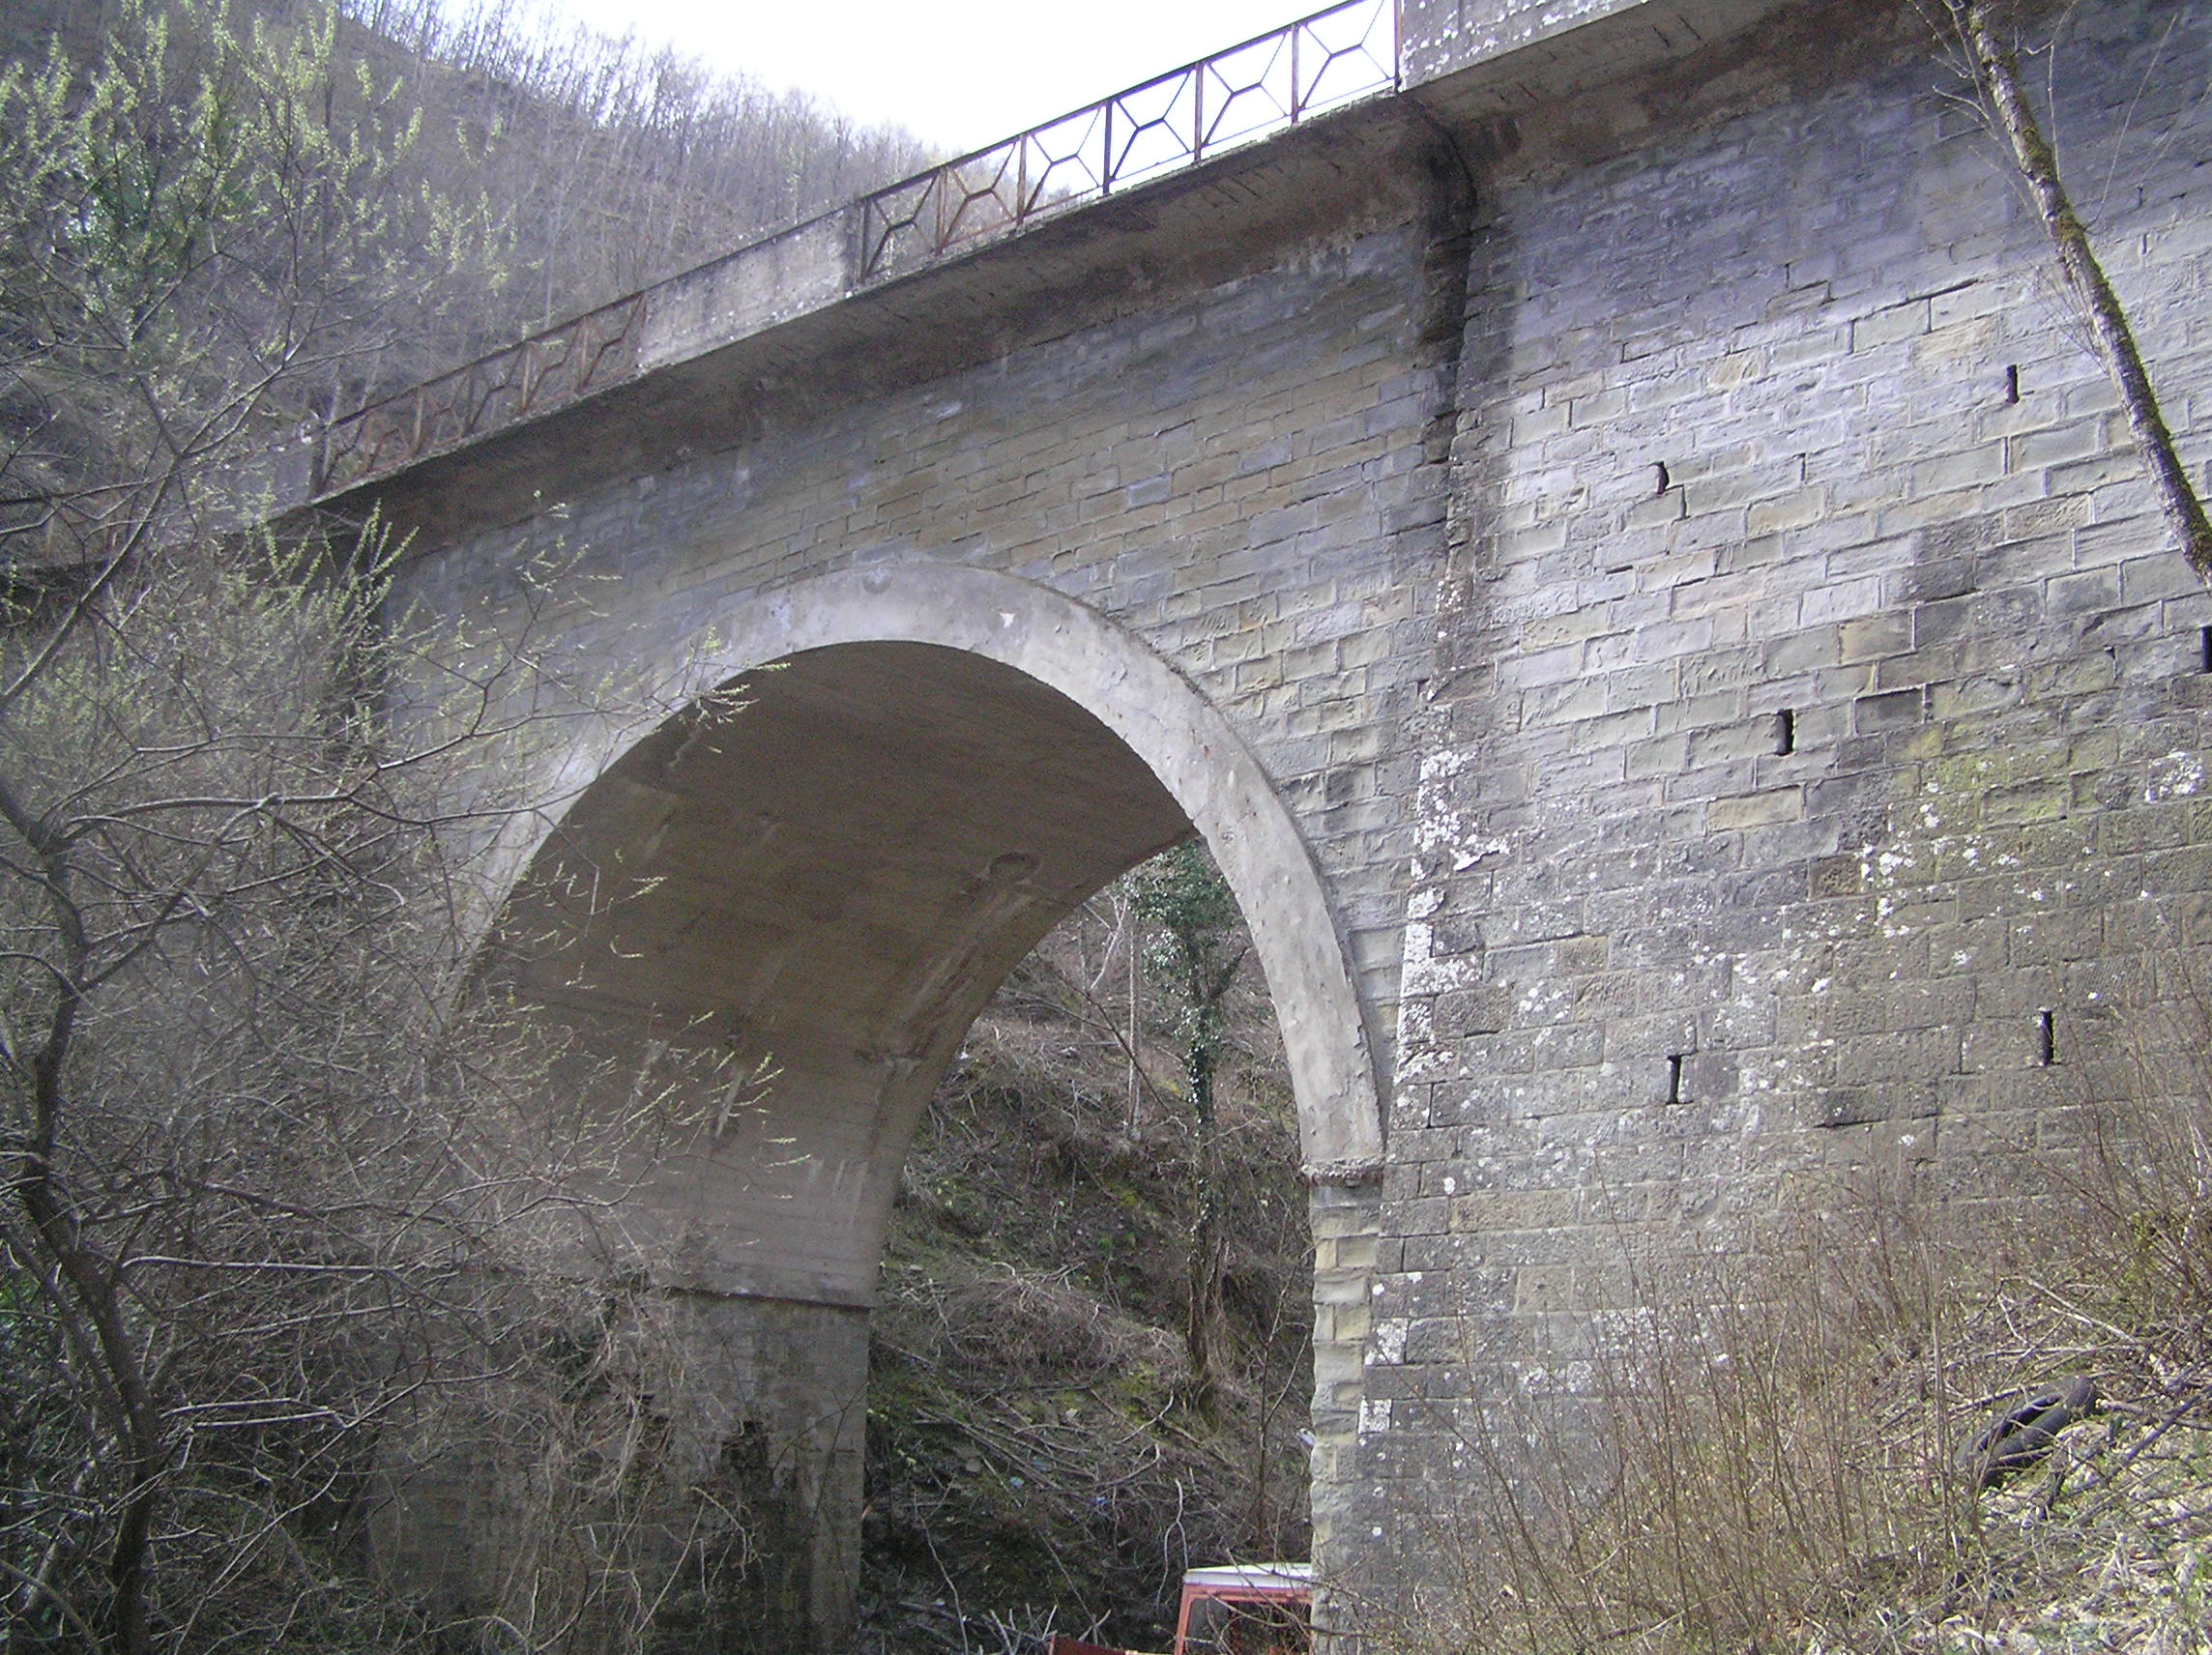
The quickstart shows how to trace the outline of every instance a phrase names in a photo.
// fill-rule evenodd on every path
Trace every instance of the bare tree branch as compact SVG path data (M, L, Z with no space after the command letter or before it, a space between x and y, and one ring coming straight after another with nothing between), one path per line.
M2183 555L2199 578L2212 583L2212 522L2181 461L2126 312L2096 255L2091 240L2063 185L2057 159L2022 86L2016 47L2004 29L2000 0L1944 0L1984 106L2031 196L2067 291L2081 308L2095 351L2116 392L2136 448L2146 469L2162 512Z

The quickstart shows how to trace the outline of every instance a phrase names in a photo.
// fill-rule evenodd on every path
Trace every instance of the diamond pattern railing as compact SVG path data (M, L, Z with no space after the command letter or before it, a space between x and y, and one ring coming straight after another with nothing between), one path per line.
M1350 0L862 198L860 278L865 280L921 265L968 241L1023 225L1041 215L1102 198L1116 190L1285 130L1315 114L1397 86L1395 6L1388 0Z
M858 285L917 269L964 245L1082 204L1287 129L1316 114L1397 87L1395 0L1347 1L865 197L839 212L859 214ZM505 424L538 416L634 375L648 294L638 292L329 424L324 433L311 493L326 498Z
M327 429L314 488L317 497L337 492L372 477L387 474L486 430L549 412L591 392L629 377L636 367L636 326L644 311L645 295L633 294L333 422Z

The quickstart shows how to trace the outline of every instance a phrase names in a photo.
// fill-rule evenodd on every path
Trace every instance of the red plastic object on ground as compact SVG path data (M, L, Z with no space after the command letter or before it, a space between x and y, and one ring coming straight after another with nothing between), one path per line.
M1304 1562L1279 1562L1193 1569L1184 1576L1175 1655L1304 1655L1311 1643L1312 1565Z
M1303 1655L1310 1647L1311 1564L1280 1562L1193 1569L1184 1576L1174 1655ZM1049 1655L1138 1655L1134 1652L1113 1649L1056 1635Z

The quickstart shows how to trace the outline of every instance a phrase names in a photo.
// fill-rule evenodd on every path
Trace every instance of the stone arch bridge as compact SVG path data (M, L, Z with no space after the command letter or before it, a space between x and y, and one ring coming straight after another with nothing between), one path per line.
M401 597L498 619L515 610L513 570L558 542L579 581L574 601L533 615L568 651L695 696L746 679L752 706L704 742L694 721L600 735L542 760L568 814L515 867L615 864L658 884L600 925L585 964L516 965L546 1014L617 1055L681 1027L776 1054L785 1075L761 1114L657 1172L626 1216L630 1262L682 1299L714 1356L684 1426L704 1440L746 1418L775 1436L811 1509L794 1648L838 1648L850 1610L867 1303L905 1138L972 1015L1027 947L1091 889L1195 828L1213 846L1250 919L1292 1054L1317 1234L1315 1547L1331 1579L1385 1582L1463 1489L1455 1443L1503 1390L1558 1381L1630 1258L1728 1237L1839 1168L1886 1165L1942 1202L2000 1200L2009 1157L2064 1150L2097 1082L2050 1060L2093 1040L2133 963L2201 941L2209 600L2163 539L2110 394L2050 296L2038 238L1909 5L1831 0L1366 0L747 247L315 434L283 461L290 504L383 512L417 537ZM2076 172L2113 181L2093 211L2192 463L2210 459L2203 84L2212 15L2180 0L2099 0L2074 11L2052 82ZM415 1530L457 1571L480 1567L423 1512Z

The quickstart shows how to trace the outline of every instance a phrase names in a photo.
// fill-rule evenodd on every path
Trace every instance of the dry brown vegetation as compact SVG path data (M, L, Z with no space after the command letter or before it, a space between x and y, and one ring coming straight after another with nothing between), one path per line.
M2012 1201L1966 1212L1919 1182L1865 1181L1758 1245L1668 1269L1633 1269L1629 1308L1588 1318L1561 1362L1522 1376L1481 1429L1460 1424L1462 1492L1424 1539L1441 1563L1423 1587L1379 1611L1389 1650L1721 1654L1772 1650L1905 1652L2111 1650L2166 1655L2205 1650L2212 1633L2212 1021L2193 973L2170 971L2103 1031L2106 1051L2079 1055L2082 1084L2134 1101L2076 1106L2081 1147L2039 1156ZM2098 1406L2019 1466L1993 1472L1977 1442L2010 1408L2081 1377L2095 1382Z
M1223 1215L1221 1359L1209 1388L1195 1384L1186 1336L1190 1246L1203 1222L1182 1019L1124 883L1081 911L1022 966L975 1028L909 1158L887 1265L871 1373L866 1599L872 1648L902 1651L1031 1649L1044 1627L1165 1648L1182 1569L1224 1559L1304 1554L1311 1255L1293 1113L1278 1037L1256 966L1243 966L1231 995L1215 1099L1224 1150L1213 1163ZM1128 949L1140 944L1137 1063L1131 1064Z

